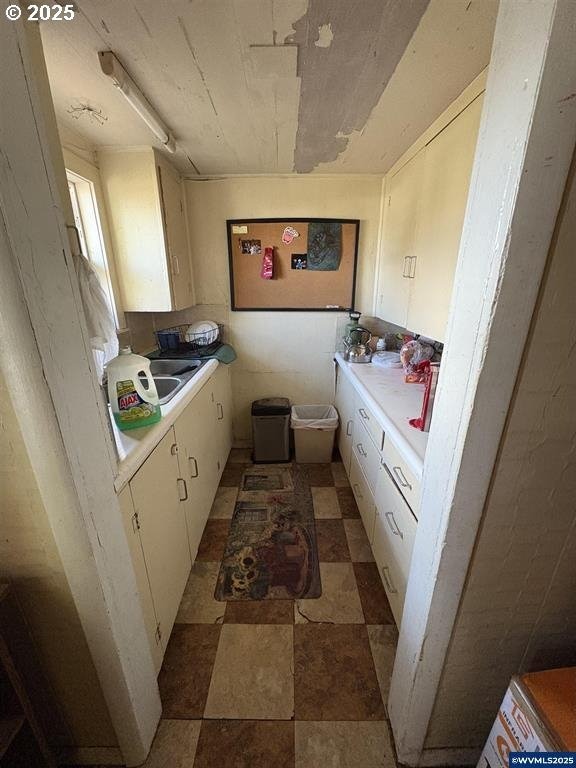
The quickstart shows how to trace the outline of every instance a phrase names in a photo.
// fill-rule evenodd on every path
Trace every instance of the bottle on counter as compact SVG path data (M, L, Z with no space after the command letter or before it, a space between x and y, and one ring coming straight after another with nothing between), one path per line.
M115 421L119 429L123 431L152 425L160 420L162 416L157 390L150 368L150 362L147 358L133 353L130 347L125 347L120 350L119 355L108 363L107 367L108 389L109 400Z

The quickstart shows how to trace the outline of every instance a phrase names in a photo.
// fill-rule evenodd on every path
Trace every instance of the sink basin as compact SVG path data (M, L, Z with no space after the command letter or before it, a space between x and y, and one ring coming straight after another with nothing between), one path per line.
M194 373L202 366L202 362L195 360L157 359L150 361L152 376L177 376L186 373Z
M178 376L153 376L159 398L160 406L170 401L181 388L186 384L189 379Z

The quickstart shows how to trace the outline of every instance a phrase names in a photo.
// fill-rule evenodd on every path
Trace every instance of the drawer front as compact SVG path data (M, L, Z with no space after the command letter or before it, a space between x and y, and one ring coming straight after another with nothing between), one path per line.
M406 590L406 583L396 562L383 527L381 518L377 517L375 523L375 528L373 548L373 552L376 563L396 624L400 627Z
M380 466L380 453L376 448L369 433L362 423L357 420L354 425L352 447L353 452L361 466L371 491L375 492Z
M412 557L412 553L417 527L417 522L409 507L401 495L392 479L386 466L382 463L380 467L375 497L377 512L376 528L378 535L386 537L388 541L387 548L395 562L404 582L407 583Z
M355 420L363 424L370 435L378 451L381 451L384 441L384 429L379 423L371 409L366 405L361 397L357 394L355 405Z
M360 513L369 540L372 545L374 534L374 528L376 513L376 509L373 497L368 484L354 452L351 457L350 478L350 482Z
M394 482L410 506L417 517L420 503L420 495L421 487L420 480L399 452L391 440L388 437L384 442L384 448L382 453L384 461Z

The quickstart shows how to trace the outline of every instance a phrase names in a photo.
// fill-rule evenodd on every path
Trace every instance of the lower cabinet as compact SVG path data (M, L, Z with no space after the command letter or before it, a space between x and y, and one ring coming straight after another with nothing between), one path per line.
M411 563L412 553L417 526L417 522L408 505L400 493L384 461L381 461L376 490L376 517L374 529L373 552L397 625L401 622L407 582Z
M185 510L182 502L185 496L185 484L180 475L174 429L170 429L129 483L135 514L135 524L139 533L145 560L151 594L158 624L157 630L164 649L170 635L192 564L188 542Z
M343 445L349 459L344 461L349 477L350 483L396 623L400 626L417 525L417 520L413 512L417 513L420 499L420 480L402 456L394 443L384 432L373 412L343 373L339 372L336 399L336 405L341 419L340 450L344 460ZM349 413L351 435L346 434L346 417Z
M187 533L191 558L194 562L220 477L219 454L220 450L219 441L215 439L216 419L212 388L209 380L192 400L177 420L174 428L178 447L178 460L181 476L186 483L184 505L187 524Z
M144 620L156 673L160 670L163 657L163 649L147 571L145 559L138 527L138 520L135 513L130 487L126 485L118 496L122 517L136 579Z
M159 671L184 590L232 443L231 398L230 374L226 365L220 365L196 395L119 495L119 502L134 568L153 659Z
M354 424L354 413L356 393L353 386L339 368L338 370L335 404L339 417L338 445L340 454L346 470L349 474Z
M213 402L216 412L217 457L220 475L226 464L232 445L232 400L231 377L229 366L219 365L214 375L210 381L212 385Z

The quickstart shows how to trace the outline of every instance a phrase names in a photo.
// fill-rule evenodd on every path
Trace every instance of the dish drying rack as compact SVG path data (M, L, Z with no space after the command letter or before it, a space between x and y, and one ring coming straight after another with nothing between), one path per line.
M208 354L219 347L222 344L224 335L224 325L219 323L216 328L196 333L189 333L190 324L185 324L174 326L154 332L161 352L175 352L179 353L192 352L199 354Z

